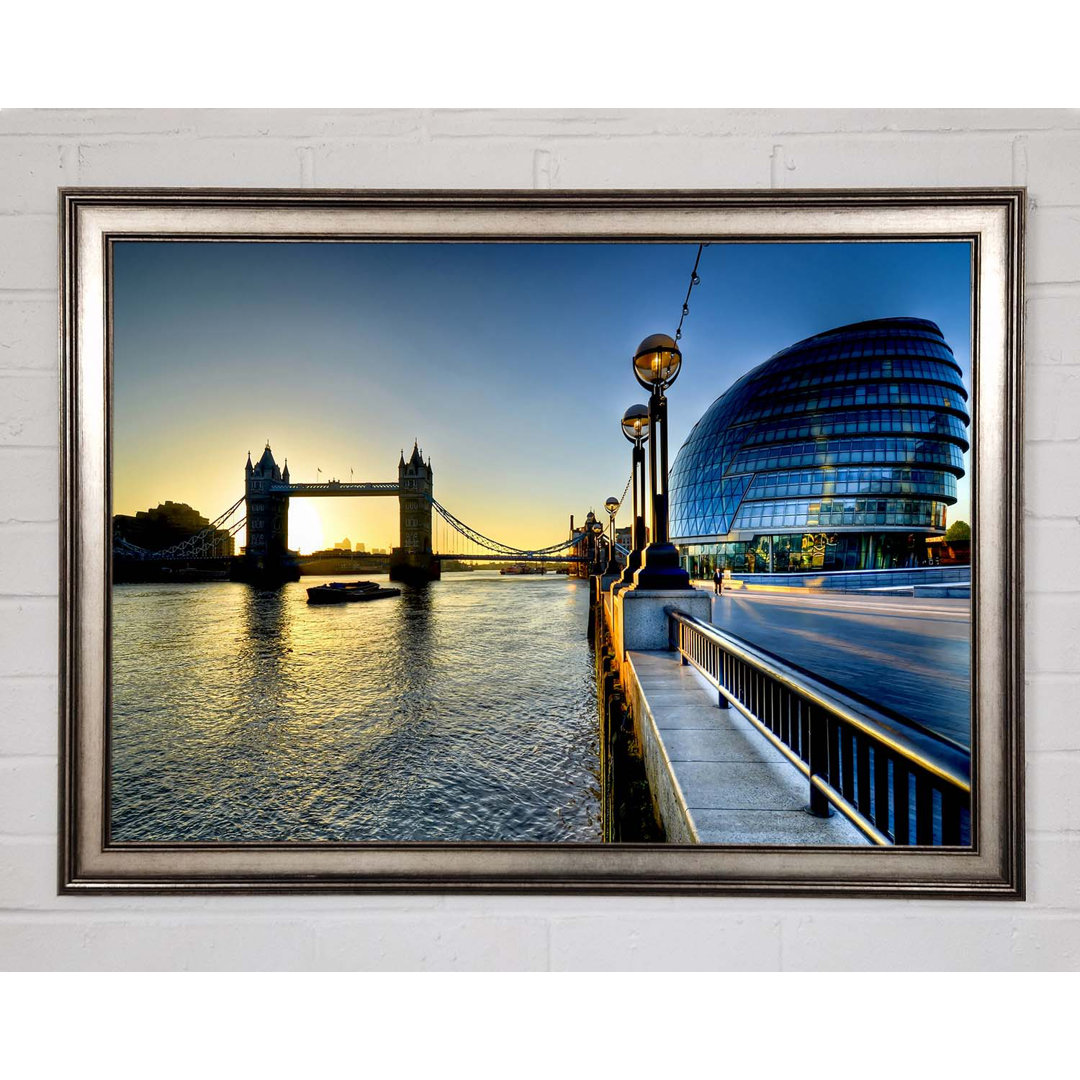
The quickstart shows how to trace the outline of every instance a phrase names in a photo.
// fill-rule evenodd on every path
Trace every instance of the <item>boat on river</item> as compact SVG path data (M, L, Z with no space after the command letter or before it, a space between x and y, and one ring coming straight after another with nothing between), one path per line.
M517 563L499 570L501 575L521 575L544 574L548 573L546 567L540 566L536 567L532 567L522 563Z
M383 587L376 583L367 581L358 582L333 582L309 588L307 590L309 604L337 604L373 600L400 595L401 589Z

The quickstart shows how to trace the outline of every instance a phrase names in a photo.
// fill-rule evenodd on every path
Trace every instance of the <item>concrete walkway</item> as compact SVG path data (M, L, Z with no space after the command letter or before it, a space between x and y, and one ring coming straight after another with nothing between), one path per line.
M716 692L691 667L681 665L677 652L629 652L628 659L639 700L640 730L648 775L670 842L722 844L863 845L869 842L842 814L823 819L808 814L808 781L777 749L734 708L719 709Z

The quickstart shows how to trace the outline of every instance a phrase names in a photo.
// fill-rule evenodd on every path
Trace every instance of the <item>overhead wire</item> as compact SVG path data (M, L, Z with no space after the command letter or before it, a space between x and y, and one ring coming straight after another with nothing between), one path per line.
M703 249L709 245L706 241L699 244L687 291L684 300L675 336L676 343L681 339L683 323L690 311L689 302L692 290L701 280L698 274L698 269Z

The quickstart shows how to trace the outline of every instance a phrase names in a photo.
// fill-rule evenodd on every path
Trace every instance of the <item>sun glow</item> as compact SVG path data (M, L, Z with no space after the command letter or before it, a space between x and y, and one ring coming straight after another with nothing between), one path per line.
M288 545L290 549L296 550L303 554L308 554L325 547L323 525L318 511L310 499L294 499L290 501L288 525Z

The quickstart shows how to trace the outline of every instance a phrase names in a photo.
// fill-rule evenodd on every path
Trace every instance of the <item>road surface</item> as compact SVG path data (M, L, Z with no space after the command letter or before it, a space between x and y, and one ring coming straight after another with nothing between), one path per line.
M959 599L918 599L914 597L740 592L733 590L713 599L713 624L831 681L882 704L969 748L970 744L970 600Z

